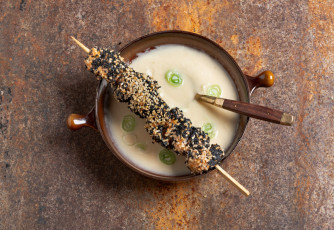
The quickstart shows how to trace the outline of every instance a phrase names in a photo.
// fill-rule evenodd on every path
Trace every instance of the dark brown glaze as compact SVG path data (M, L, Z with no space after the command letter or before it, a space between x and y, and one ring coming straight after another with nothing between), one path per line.
M97 129L96 123L95 112L95 107L86 115L74 114L70 114L67 119L67 124L68 128L74 131L79 129L83 127L90 127L94 129Z
M274 83L275 78L273 73L270 71L265 71L254 77L252 77L248 75L245 75L248 83L248 88L251 95L255 89L261 87L271 87Z

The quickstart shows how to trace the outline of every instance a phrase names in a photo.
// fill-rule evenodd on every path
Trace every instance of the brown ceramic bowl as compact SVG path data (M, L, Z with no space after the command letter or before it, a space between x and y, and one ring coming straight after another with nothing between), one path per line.
M131 42L119 50L126 61L129 61L136 57L137 54L143 52L156 46L167 44L178 44L188 46L203 51L219 62L229 74L233 81L237 89L240 101L246 102L250 103L250 96L254 89L258 87L270 87L274 81L274 76L270 71L266 71L255 77L251 77L244 74L231 56L222 48L214 42L200 35L188 32L180 31L164 31L146 35ZM98 130L107 145L116 157L129 167L139 173L155 179L167 181L178 181L193 178L199 176L190 174L182 176L164 176L146 171L128 161L118 150L115 146L105 113L108 108L110 91L110 87L107 87L107 82L103 80L99 82L97 90L96 103L93 109L86 115L71 114L68 118L67 124L70 129L75 130L86 126L94 128ZM230 155L235 148L242 137L249 119L247 116L240 116L238 127L233 140L229 147L225 149L225 158Z

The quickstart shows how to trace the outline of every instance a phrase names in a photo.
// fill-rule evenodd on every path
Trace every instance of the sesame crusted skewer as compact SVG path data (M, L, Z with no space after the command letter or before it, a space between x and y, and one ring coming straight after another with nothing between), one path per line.
M73 37L72 38L85 52L89 54L85 61L87 69L92 72L100 79L105 79L112 87L114 97L119 101L128 104L129 109L140 117L146 119L146 123L145 128L154 141L159 143L164 147L174 151L178 154L185 156L186 160L186 164L192 173L197 174L205 173L214 168L216 168L223 173L224 177L246 195L250 193L224 171L218 164L224 156L224 152L219 145L215 144L210 145L210 140L207 134L199 128L193 126L190 120L184 116L182 111L178 108L170 108L160 96L157 90L160 88L157 81L153 80L150 76L137 72L126 64L118 52L110 49L93 48L90 50Z

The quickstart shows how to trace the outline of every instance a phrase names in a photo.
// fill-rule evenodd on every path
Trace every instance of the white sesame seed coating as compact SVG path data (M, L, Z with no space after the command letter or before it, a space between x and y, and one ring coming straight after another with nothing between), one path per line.
M157 91L160 87L157 81L153 80L150 76L137 72L127 65L118 52L108 49L92 48L88 56L85 60L86 68L93 73L100 79L105 79L112 87L114 96L118 101L127 103L130 110L142 118L146 119L146 123L145 128L154 141L160 143L162 146L186 157L186 164L192 173L197 174L202 174L213 168L218 163L223 159L224 152L219 145L210 145L208 135L199 128L194 127L189 119L185 117L179 108L170 108L160 96Z

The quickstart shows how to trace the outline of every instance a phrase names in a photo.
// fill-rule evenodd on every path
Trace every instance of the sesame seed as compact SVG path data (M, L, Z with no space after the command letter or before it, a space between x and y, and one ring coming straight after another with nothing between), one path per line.
M178 108L170 108L164 100L160 96L157 90L160 88L157 81L153 80L150 76L137 72L126 64L118 52L108 49L92 48L88 56L85 60L86 69L95 74L98 80L104 79L112 86L115 99L121 102L127 103L130 110L141 118L146 119L145 128L151 137L153 142L159 143L164 147L173 150L177 153L186 157L185 163L193 174L199 174L205 173L209 170L214 168L216 164L220 162L225 154L219 145L214 144L210 146L208 135L199 128L192 126L191 120L183 116L183 112Z

